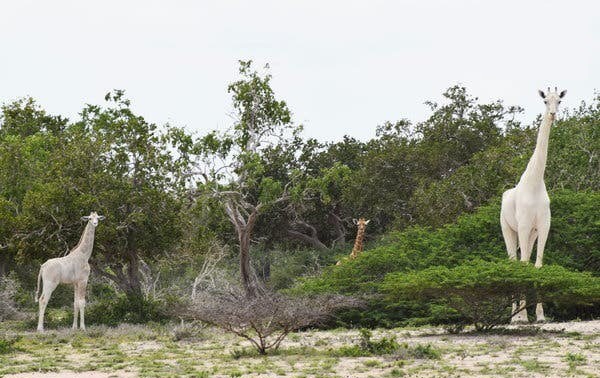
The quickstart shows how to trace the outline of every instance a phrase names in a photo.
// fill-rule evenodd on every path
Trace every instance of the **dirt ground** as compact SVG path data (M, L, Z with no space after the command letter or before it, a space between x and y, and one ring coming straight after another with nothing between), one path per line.
M535 326L508 327L495 332L452 335L436 328L403 328L373 331L373 341L394 338L402 347L399 351L385 354L357 353L360 337L358 330L307 331L290 335L277 353L261 356L252 351L248 343L218 330L199 327L161 326L152 327L124 325L116 328L92 327L85 333L65 329L48 331L41 335L30 331L19 332L9 327L0 329L0 336L18 338L11 353L0 354L0 377L13 378L60 378L161 377L448 377L600 377L600 321L552 323Z

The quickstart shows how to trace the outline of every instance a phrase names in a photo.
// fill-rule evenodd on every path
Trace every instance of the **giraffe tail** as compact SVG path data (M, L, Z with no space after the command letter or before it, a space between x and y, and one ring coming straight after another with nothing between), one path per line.
M42 270L41 267L38 275L36 291L35 298L35 299L36 304L39 300L39 296L38 298L39 293L40 283Z

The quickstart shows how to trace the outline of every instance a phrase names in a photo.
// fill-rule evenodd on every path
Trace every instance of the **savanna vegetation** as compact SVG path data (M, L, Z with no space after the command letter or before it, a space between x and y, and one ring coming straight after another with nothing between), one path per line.
M268 69L258 69L250 62L240 62L238 77L227 87L232 99L233 119L230 128L199 135L172 125L155 125L134 112L124 90L107 93L105 103L86 105L75 120L47 113L32 97L5 102L0 109L0 321L15 319L23 330L35 329L35 306L33 295L39 266L48 258L62 256L77 243L85 225L79 219L93 210L107 217L97 228L88 298L87 322L107 333L105 326L133 323L168 324L202 321L247 338L261 354L277 349L285 336L302 329L340 327L360 328L443 325L453 333L473 324L479 330L489 330L510 320L510 303L521 295L544 299L548 317L555 320L592 319L600 316L600 94L590 95L590 100L563 111L552 130L545 182L552 201L552 226L542 269L508 261L498 219L501 192L515 185L532 152L541 117L526 125L518 120L523 109L501 102L482 103L461 85L444 90L442 103L428 102L430 117L418 122L401 118L373 127L376 136L364 142L349 135L336 142L324 142L305 137L287 103L274 94ZM359 343L327 352L331 358L387 354L437 359L440 351L396 342L392 337L374 342L366 329ZM48 328L70 325L73 288L60 287L51 298L47 318ZM343 259L349 254L356 231L352 218L369 218L365 251L355 260ZM0 349L20 348L18 339L0 338ZM174 339L185 338L198 330L173 330ZM232 350L225 358L237 359L249 352ZM152 339L170 339L163 329L152 334ZM39 343L62 343L44 337Z

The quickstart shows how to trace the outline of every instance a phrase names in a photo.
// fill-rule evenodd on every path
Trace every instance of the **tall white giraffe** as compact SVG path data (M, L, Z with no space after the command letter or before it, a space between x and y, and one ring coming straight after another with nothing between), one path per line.
M91 255L93 247L95 232L99 220L103 220L105 216L99 216L95 211L89 215L81 218L88 221L78 244L64 257L50 259L41 266L38 276L36 294L36 302L39 302L39 308L38 331L43 331L44 313L47 305L52 293L60 283L74 284L74 310L73 329L77 329L77 324L78 312L80 316L80 328L85 330L84 314L85 304L85 295L90 269L88 261ZM40 286L40 280L43 280L43 288L42 295L38 298Z
M537 237L537 250L535 268L542 267L544 249L551 223L550 201L545 187L544 174L546 165L550 130L555 119L561 100L566 95L566 90L558 93L556 86L554 91L539 91L539 95L543 98L546 108L538 132L536 146L525 171L516 186L503 193L500 220L503 234L508 254L510 259L517 259L517 246L520 250L521 261L526 262L530 261L534 243ZM525 309L511 318L511 322L528 322L527 310ZM536 310L536 321L545 321L542 303L537 303ZM525 300L521 300L518 306L524 309L526 304ZM513 314L517 308L516 302L513 306Z

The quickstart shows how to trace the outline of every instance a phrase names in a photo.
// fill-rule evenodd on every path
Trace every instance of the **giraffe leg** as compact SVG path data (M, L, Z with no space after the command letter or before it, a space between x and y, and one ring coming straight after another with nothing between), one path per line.
M518 236L519 244L521 252L521 262L528 262L530 261L533 244L531 241L532 234L534 232L529 224L524 226L518 226Z
M506 246L509 258L509 259L513 260L517 260L518 236L517 232L513 230L502 215L500 220L503 236ZM515 314L511 318L511 322L520 322L523 320L518 317L516 312L519 305L516 300L512 305L512 310L511 314Z
M73 330L77 329L77 321L79 313L78 298L77 284L74 284L74 308L73 323L72 328Z
M518 235L517 232L515 232L505 220L501 216L501 225L503 236L506 246L509 257L512 261L517 259Z
M543 222L538 227L538 232L539 234L537 242L537 248L535 268L541 268L543 264L543 257L545 246L547 239L549 231L550 225L550 216L548 211L547 221ZM536 308L536 322L545 322L546 320L545 316L542 302L538 301Z
M531 238L535 237L534 233L531 229L531 226L528 226L529 222L521 222L521 224L526 224L527 226L519 226L518 231L518 236L519 244L521 252L521 262L528 262L530 258L532 245ZM519 301L518 308L523 309L517 313L511 320L512 323L528 323L528 316L526 306L526 301L524 297ZM513 314L517 309L513 304Z
M43 289L42 294L39 299L39 313L37 331L43 331L44 329L43 325L44 321L44 316L45 310L53 291L54 291L58 284L57 282L49 281L43 281Z
M87 281L84 281L78 285L78 302L80 314L80 329L84 330L86 329L84 315L86 303L85 295L86 293Z

